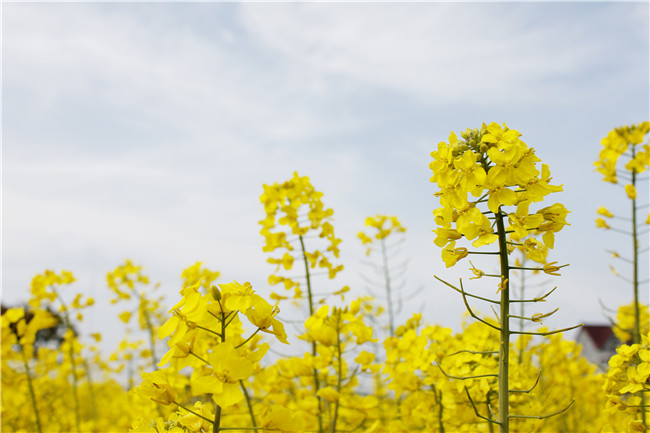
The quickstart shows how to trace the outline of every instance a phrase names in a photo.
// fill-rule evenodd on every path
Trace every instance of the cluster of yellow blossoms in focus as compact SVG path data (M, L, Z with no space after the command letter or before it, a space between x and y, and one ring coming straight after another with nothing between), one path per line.
M541 263L545 261L546 249L554 247L554 234L567 225L566 216L568 212L562 204L554 204L530 213L531 204L542 201L546 195L563 190L561 186L551 185L550 169L543 163L540 171L535 164L540 161L533 150L520 139L521 133L495 123L480 128L463 131L460 140L452 131L448 142L439 142L437 151L432 152L433 161L429 164L433 174L431 181L437 184L441 190L434 195L439 196L441 207L433 211L437 226L435 244L442 247L442 259L448 268L469 254L465 247L456 247L456 241L464 237L476 248L496 242L498 237L488 216L479 208L479 204L486 202L488 210L496 215L502 206L517 206L507 214L510 224L508 228L510 240L514 241L527 258ZM533 235L541 235L542 241L537 240Z

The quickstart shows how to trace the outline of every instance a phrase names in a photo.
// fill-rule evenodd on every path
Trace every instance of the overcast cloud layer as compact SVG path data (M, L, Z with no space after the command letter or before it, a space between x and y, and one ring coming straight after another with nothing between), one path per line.
M592 168L601 140L612 127L649 119L648 4L371 3L191 4L8 4L3 5L3 302L11 304L27 300L30 277L48 268L73 270L79 281L73 287L106 303L105 273L128 257L145 266L154 281L160 281L169 305L175 303L181 269L199 260L223 273L222 281L251 281L258 292L268 294L267 277L273 268L266 263L257 223L263 216L259 199L263 184L286 180L294 170L309 176L335 214L335 229L343 240L341 260L347 267L334 286L351 285L355 293L364 293L363 249L355 238L366 216L378 213L397 215L409 229L401 255L410 258L407 293L423 285L418 297L406 302L401 318L423 309L426 320L458 328L463 308L460 298L433 281L433 273L455 279L465 264L446 270L433 240L434 185L430 183L429 154L451 132L497 120L523 132L523 138L551 168L556 183L564 184L565 192L549 198L569 207L571 225L558 235L553 259L572 265L550 283L560 286L549 305L562 307L555 325L604 321L597 299L614 306L631 300L631 289L607 271L610 261L604 249L630 250L629 242L615 233L598 232L594 226L595 209L602 205L628 212L622 189L602 182ZM115 308L98 306L86 320L90 333L116 326ZM648 197L647 180L640 196Z

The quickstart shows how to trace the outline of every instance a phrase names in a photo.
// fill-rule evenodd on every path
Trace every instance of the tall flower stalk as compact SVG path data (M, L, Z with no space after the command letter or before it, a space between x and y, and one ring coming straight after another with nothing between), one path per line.
M269 278L269 284L274 285L282 283L287 290L294 290L294 299L303 299L303 287L306 285L309 316L314 315L316 301L323 301L324 297L318 299L312 285L313 270L318 267L324 269L329 279L333 279L344 266L332 264L332 260L339 257L339 244L341 240L335 237L333 226L330 222L334 210L325 208L322 199L323 193L318 191L312 186L308 177L300 177L296 171L291 179L283 183L264 185L264 192L260 198L264 206L266 217L260 221L261 233L265 239L264 251L275 254L266 261L277 266L276 270ZM281 267L286 271L292 270L296 258L304 263L304 274L302 278L283 275L279 274ZM320 238L323 248L311 250L306 247L307 238ZM313 371L314 393L318 394L320 387L320 381L316 367ZM320 398L318 414L319 432L323 433L322 402ZM317 342L311 341L312 356L317 356ZM272 297L278 301L287 297L273 292ZM348 289L345 288L338 292L342 293ZM301 278L305 283L302 287ZM294 256L296 248L298 255ZM280 257L278 253L283 253Z
M350 420L359 417L355 405L363 406L365 398L355 395L354 389L358 382L358 375L362 372L370 372L379 368L371 365L374 360L374 355L362 350L354 361L357 367L352 371L345 358L346 353L357 351L361 345L370 342L374 342L372 329L364 323L366 309L362 300L356 300L351 302L349 306L342 308L323 306L305 322L306 332L299 338L312 342L318 342L319 353L317 361L320 371L323 375L324 386L317 391L317 396L324 401L326 408L327 422L323 422L322 430L332 433L340 432L340 424L344 422L349 425ZM368 397L374 407L377 403L374 397Z
M19 345L20 354L25 376L27 383L32 407L34 414L37 430L39 433L43 433L43 428L36 395L35 391L34 378L30 366L29 361L34 355L34 351L33 344L38 331L54 325L58 322L54 317L44 310L37 310L31 314L30 320L26 317L24 308L12 308L3 313L0 323L3 344L8 346ZM4 360L13 357L14 353L3 350L2 356Z
M533 390L514 390L509 386L510 340L512 335L547 335L567 330L571 328L548 332L529 332L512 330L510 318L523 318L511 313L511 304L518 302L541 302L553 291L539 298L514 300L510 294L510 271L515 270L542 271L551 275L559 275L560 266L555 262L546 263L540 259L540 252L545 248L554 248L555 234L564 228L568 211L562 204L553 204L531 213L530 206L543 200L548 194L562 190L561 186L552 185L549 167L545 163L538 169L536 163L542 160L520 138L520 132L492 123L479 128L462 132L460 141L452 131L448 142L439 142L438 149L431 154L434 160L430 164L433 174L431 181L440 188L436 194L442 207L433 211L438 226L434 243L442 248L442 258L448 268L471 254L499 257L498 273L488 273L471 265L475 278L493 277L498 279L497 288L500 298L496 300L466 292L461 281L459 286L437 279L460 293L470 315L480 322L498 331L500 338L498 350L488 352L498 356L498 373L479 376L489 376L498 378L498 413L494 414L488 401L488 414L482 415L467 391L467 395L477 416L491 424L498 425L501 433L510 432L510 420L532 418L542 419L566 411L570 405L553 414L511 414L509 395L514 392L529 392ZM498 306L497 324L480 317L472 310L468 298L477 299ZM539 267L513 266L508 256L517 249L524 253L527 259L540 263ZM497 251L471 251L455 244L463 238L472 242L473 247L478 248L497 243ZM534 314L523 319L538 322L556 311L545 314ZM462 380L477 378L475 376L453 377Z
M628 218L624 215L615 215L605 207L600 207L597 212L601 217L596 219L597 227L622 232L631 236L631 257L627 258L614 252L614 257L631 263L632 268L632 278L630 282L632 286L633 296L634 320L633 329L622 329L632 334L632 344L641 344L641 302L639 294L640 281L639 276L639 258L641 254L639 235L640 226L638 213L639 207L647 207L648 203L638 204L637 188L641 179L639 175L647 170L650 166L650 147L646 137L650 131L650 122L643 122L637 125L626 126L612 130L601 142L603 147L595 164L599 173L603 174L603 181L619 185L619 180L625 181L624 190L630 202L631 213ZM631 224L629 230L611 227L604 218L610 219L617 218L627 219ZM650 224L650 214L644 223Z
M629 217L614 214L605 207L600 207L597 212L601 216L595 220L597 227L609 230L613 230L631 236L631 257L624 257L613 251L613 257L627 262L632 266L632 279L628 280L632 287L633 295L632 309L634 318L631 328L626 320L616 320L614 332L625 343L631 342L634 347L638 347L642 342L643 333L647 331L647 320L642 320L644 306L641 301L639 289L642 284L639 278L639 262L642 251L640 247L640 227L638 211L642 207L647 207L648 203L638 205L637 188L642 180L639 176L650 167L650 146L646 137L650 131L650 122L639 123L614 129L601 141L603 147L600 152L598 160L594 163L605 182L616 184L621 180L625 183L624 189L627 196L630 201L631 213ZM604 218L610 219L619 218L627 219L631 224L629 231L625 229L610 226ZM647 425L646 405L647 399L645 393L640 392L641 410L637 411L643 426ZM618 316L624 316L623 311L627 306L622 306ZM644 223L650 225L650 214ZM625 279L613 268L614 274Z
M388 326L390 336L395 336L395 299L394 295L395 285L395 268L391 267L389 259L389 245L387 245L387 240L404 233L406 229L395 216L377 215L375 216L366 218L365 225L369 227L369 232L359 232L358 236L362 243L367 246L366 255L369 256L378 249L381 254L381 264L377 265L369 263L373 268L379 271L382 275L384 280L385 298L389 321ZM401 264L397 270L398 273L405 268L407 264Z
M286 182L263 186L265 190L260 199L264 206L266 217L259 222L262 227L261 232L265 240L264 251L273 255L266 260L276 266L275 272L269 277L269 285L284 285L285 289L294 291L294 299L304 298L303 289L307 289L307 298L310 316L314 314L316 302L323 300L323 297L318 298L312 287L312 277L318 274L326 274L331 280L343 269L343 265L336 265L332 262L339 257L339 245L341 240L336 237L331 223L333 210L325 207L322 201L323 193L318 191L312 186L308 177L302 177L296 173ZM280 274L280 270L292 271L295 259L304 262L304 275L298 277ZM307 248L307 239L315 240L320 239L318 248ZM271 297L277 300L287 299L283 295L275 293ZM315 268L323 271L314 273ZM305 285L300 281L305 279Z
M110 302L114 304L123 301L136 300L137 304L136 312L139 328L148 333L149 351L149 359L152 370L157 369L156 338L157 330L163 320L160 302L162 297L152 298L152 294L160 285L149 286L149 277L142 272L142 267L135 265L131 260L126 260L124 264L117 267L107 274L106 278L109 289L117 296ZM122 321L128 324L133 316L133 310L127 309L118 316Z
M72 391L74 403L75 431L81 432L81 414L79 394L79 384L78 363L83 361L77 358L76 354L81 352L81 346L78 340L77 335L72 323L71 312L76 312L75 317L80 322L83 318L82 310L94 304L94 299L90 297L84 298L81 294L77 294L69 306L56 286L70 284L76 280L71 272L63 271L59 274L47 269L43 274L36 275L31 282L31 297L29 302L32 307L40 308L42 304L50 304L58 301L59 309L63 314L63 322L66 329L61 349L67 352L69 367L72 380Z

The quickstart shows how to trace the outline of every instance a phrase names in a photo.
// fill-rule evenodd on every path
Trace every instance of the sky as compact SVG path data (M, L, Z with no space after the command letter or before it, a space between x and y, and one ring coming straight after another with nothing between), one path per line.
M564 185L564 192L548 196L547 203L561 202L570 210L568 227L558 234L551 259L570 264L559 277L538 279L542 287L559 286L541 311L561 307L549 326L607 322L598 300L612 308L633 299L630 286L610 273L608 248L624 254L632 249L629 238L595 228L596 209L605 204L616 214L629 215L629 204L620 186L603 183L593 167L602 139L612 128L649 119L649 4L643 3L3 3L2 13L2 302L11 305L28 300L31 277L47 269L72 271L78 280L64 296L80 292L97 299L84 321L84 333L103 332L103 349L112 350L125 329L115 316L125 308L111 305L104 275L128 258L143 266L171 307L179 298L181 270L197 261L222 273L219 282L248 281L264 296L271 292L266 279L274 267L267 263L258 223L264 216L259 199L263 185L285 181L296 171L324 193L323 203L334 210L334 224L345 269L332 284L318 279L319 288L350 286L354 295L366 294L364 251L356 237L367 215L396 215L408 229L396 259L409 259L399 322L420 311L425 321L459 329L464 309L461 298L434 279L434 274L453 281L467 275L467 261L447 270L434 243L432 210L438 206L429 166L432 152L451 132L495 121L521 131L523 139L551 169L555 183ZM465 286L479 293L493 293L492 282L479 280ZM641 204L648 201L647 175L639 193ZM648 254L642 257L642 280L648 276ZM620 261L614 265L625 275L630 270ZM648 283L642 287L642 300L648 301ZM300 313L284 312L285 320ZM648 246L647 231L640 245Z

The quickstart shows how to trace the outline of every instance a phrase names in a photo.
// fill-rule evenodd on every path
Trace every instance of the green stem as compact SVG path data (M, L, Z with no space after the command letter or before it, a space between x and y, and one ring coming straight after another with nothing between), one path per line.
M42 433L42 428L38 409L34 390L29 366L25 352L22 343L20 346L27 379L28 387L30 394L35 415L37 427L38 427L38 432Z
M631 200L632 202L632 226L633 248L633 279L634 301L634 311L635 319L633 341L636 344L641 344L640 304L639 295L638 261L639 247L637 225L637 211L636 198ZM645 408L641 408L641 415L642 423L646 426L646 412ZM632 184L635 189L636 187L636 171L633 167L632 172ZM643 392L641 396L642 401L641 404L645 406L646 400L645 394ZM635 159L635 148L632 144L632 154L631 158Z
M76 429L77 433L81 432L80 431L80 406L78 392L78 379L76 371L76 364L74 358L74 337L69 343L69 354L71 366L73 382L73 395L75 403L75 421Z
M495 215L498 235L500 255L501 281L501 289L500 312L501 322L499 358L499 411L500 433L509 433L509 381L509 344L510 340L509 313L510 302L509 293L509 273L508 254L506 232L503 219L503 215L500 210Z
M389 324L390 336L394 336L394 318L392 298L391 291L391 284L389 272L388 262L386 249L385 244L385 238L381 238L381 246L383 262L383 267L386 287L387 301L388 310L389 318Z
M151 360L153 371L157 371L157 359L155 351L154 329L150 319L148 311L142 306L144 319L149 332L150 347L151 353Z
M198 417L203 419L211 423L213 422L213 421L209 419L186 407L174 401L173 403L180 407L181 408L193 414Z
M73 397L75 404L75 425L77 433L80 433L80 407L78 393L78 380L76 370L76 366L74 358L74 341L75 335L68 341L69 345L68 353L70 358L71 369L73 381ZM53 290L62 307L64 313L63 317L65 326L67 331L74 335L75 334L72 328L67 306L60 295L57 290L53 286Z
M198 325L196 325L197 328L211 333L217 336L221 337L221 334L218 333L208 328Z
M385 391L384 382L380 372L378 371L373 373L374 387L374 394L379 400L378 404L379 410L379 420L381 425L385 425L386 421L386 414L383 408L386 406L387 398ZM379 342L373 342L371 346L375 355L375 359L379 360L380 353L380 349ZM395 398L390 400L395 401Z
M339 400L338 398L335 404L334 413L331 426L330 433L335 433L338 416L340 397L342 377L342 353L341 342L340 338L341 332L340 326L341 316L340 310L336 310L337 318L337 323L336 327L337 335L337 359L338 363L337 374L337 391L339 394Z
M128 386L128 390L129 390L133 389L134 381L134 362L132 357L131 359L126 361L127 365Z
M490 394L489 391L486 395L486 406L488 417L490 413ZM488 423L489 433L494 433L494 428L493 423L489 422Z
M236 314L232 316L225 324L226 327L230 325L235 319L237 316ZM239 310L235 310L235 313L239 312L237 311ZM222 336L225 337L225 334Z
M219 433L220 429L221 414L222 410L221 406L215 403L215 416L213 424L213 433ZM221 337L222 343L225 342L226 336L226 330L225 315L220 301L219 303L221 310Z
M147 309L145 308L147 304L147 299L139 293L134 288L132 291L138 300L140 305L139 306L139 310L141 310L144 318L146 326L149 332L149 338L151 355L151 359L153 371L157 371L157 360L155 352L155 345L154 330Z
M520 313L519 328L520 332L523 332L524 326L524 309L525 303L521 302L520 305ZM525 299L524 295L525 285L525 273L522 269L521 273L520 284L520 299ZM521 364L523 360L524 350L523 339L521 346L519 349L518 363ZM521 254L523 255L522 262L522 267L525 267L526 263L526 258L525 254Z
M305 269L306 282L308 294L309 314L311 317L314 313L313 302L313 298L310 275L309 266L303 236L299 234L299 238ZM318 396L318 415L319 433L324 433L322 417L322 400ZM320 384L319 383L318 372L316 368L312 368L314 380L314 395L318 392ZM317 352L316 343L314 340L312 343L312 355L316 356Z
M221 322L222 321L222 317L220 317L208 310L208 313ZM225 319L227 319L236 311L232 311L225 315ZM219 305L222 310L223 308L223 306L221 304L220 300L217 300L218 304ZM217 333L215 333L218 335L221 335ZM223 317L223 314L222 315Z
M208 366L210 366L210 363L192 351L190 350L188 353L192 355L204 363Z
M235 349L242 347L245 344L253 338L253 337L262 329L258 327L248 338L241 343L236 346L235 345Z
M253 431L262 430L265 428L259 427L221 427L220 430L221 431L236 430L236 431L243 430L251 430Z
M308 293L309 313L311 317L314 313L313 302L313 298L310 278L309 265L303 238L300 234L299 237L305 269L306 281Z
M219 433L220 429L221 413L222 409L220 405L216 405L215 412L215 416L213 424L213 433Z
M442 390L438 393L436 389L435 384L431 384L431 388L433 392L435 402L438 406L438 425L440 433L445 433L443 421L443 415L444 407L442 403Z
M242 380L240 380L240 385L242 390L244 394L248 409L252 424L254 428L257 428L257 426L252 405L251 399L247 390Z
M88 365L87 359L83 359L83 364L87 379L89 390L91 405L93 417L93 420L98 420L97 411L97 407L94 389L92 382L89 364Z
M634 301L634 308L635 320L633 340L633 344L641 344L640 314L640 307L638 290L639 286L638 271L638 244L636 199L632 199L632 226L633 248L633 279ZM632 169L632 184L635 189L636 187L636 170ZM632 160L635 156L635 149L632 145Z

